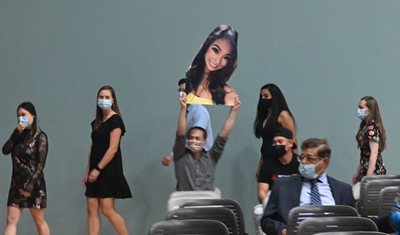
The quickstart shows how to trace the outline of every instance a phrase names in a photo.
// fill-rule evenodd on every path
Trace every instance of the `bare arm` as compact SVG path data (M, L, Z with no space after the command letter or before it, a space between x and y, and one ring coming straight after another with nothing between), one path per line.
M182 136L186 134L186 112L187 108L186 99L186 95L179 98L180 104L181 104L179 113L178 120L177 134L178 136Z
M289 129L293 134L294 140L297 144L297 135L296 130L295 123L293 118L288 111L282 111L279 116L278 118L278 122L282 125L282 127Z
M352 178L352 184L354 185L356 183L356 179L358 178L359 173L361 169L361 165L359 163L356 170L356 171Z
M370 155L369 159L367 175L369 176L374 174L375 169L378 156L379 144L378 142L371 140L369 142L370 151Z
M236 96L234 102L234 104L231 109L223 127L219 134L219 135L222 139L227 140L231 132L234 125L235 120L237 115L237 112L240 106L240 101L238 97L239 96Z

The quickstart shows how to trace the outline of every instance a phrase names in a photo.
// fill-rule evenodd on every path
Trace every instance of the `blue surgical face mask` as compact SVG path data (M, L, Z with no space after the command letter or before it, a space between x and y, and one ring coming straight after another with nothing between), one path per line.
M25 116L19 116L18 119L19 122L23 124L24 128L30 127L29 126L30 124L28 118Z
M97 104L99 108L103 110L107 110L111 108L112 106L112 100L108 99L98 99Z
M361 108L358 108L357 111L357 115L361 120L365 119L365 118L367 115L366 110Z
M318 173L315 170L316 167L322 160L315 164L304 164L300 163L298 168L299 172L304 178L309 179L316 179L318 177Z

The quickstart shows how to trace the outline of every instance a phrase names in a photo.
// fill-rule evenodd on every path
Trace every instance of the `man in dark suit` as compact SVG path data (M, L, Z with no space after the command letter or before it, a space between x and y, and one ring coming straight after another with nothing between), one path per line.
M299 206L312 205L345 205L354 206L354 201L351 186L328 176L325 172L329 164L331 151L326 140L322 139L312 138L304 141L301 146L302 154L299 158L300 163L299 168L300 175L281 178L275 180L269 200L261 220L261 226L263 231L269 235L287 235L287 230L286 226L289 212L292 208Z

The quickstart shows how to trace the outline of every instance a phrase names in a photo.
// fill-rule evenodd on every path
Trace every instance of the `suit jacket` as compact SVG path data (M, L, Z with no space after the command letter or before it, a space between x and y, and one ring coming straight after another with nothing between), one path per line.
M264 232L269 235L279 234L282 229L286 228L289 213L291 209L300 205L300 197L303 181L301 175L295 175L295 176L279 178L274 182L269 200L261 220L261 227ZM328 181L336 205L348 205L354 207L355 203L352 192L352 189L350 185L337 180L331 177L327 176Z

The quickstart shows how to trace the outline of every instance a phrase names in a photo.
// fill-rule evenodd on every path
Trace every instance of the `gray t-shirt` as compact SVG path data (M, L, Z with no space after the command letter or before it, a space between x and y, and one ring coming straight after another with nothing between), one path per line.
M195 159L191 154L189 150L185 148L186 142L186 136L176 136L176 139L174 147L174 159L175 175L177 182L176 191L214 190L213 181L214 183L215 169L217 164L222 154L226 141L218 135L214 142L212 148L207 152L204 151L202 155L199 159Z

